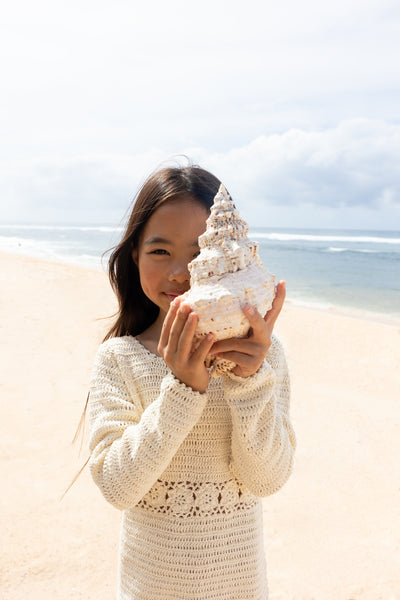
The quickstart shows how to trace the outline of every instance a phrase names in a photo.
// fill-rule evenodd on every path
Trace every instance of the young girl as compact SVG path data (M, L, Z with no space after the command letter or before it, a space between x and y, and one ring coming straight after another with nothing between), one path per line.
M264 600L268 597L263 542L261 498L278 491L288 478L292 467L295 439L289 419L289 380L283 349L271 332L281 309L285 294L284 282L279 282L273 308L264 316L248 305L244 310L252 329L246 338L214 342L211 334L192 352L193 340L198 316L178 298L190 285L188 263L199 253L198 238L205 230L207 217L220 183L218 179L198 166L166 168L154 173L145 183L139 193L122 240L111 256L109 266L110 280L119 301L118 318L97 353L91 382L89 403L91 474L107 501L123 511L120 545L117 599L125 600ZM211 380L204 360L209 352L236 362L235 371Z

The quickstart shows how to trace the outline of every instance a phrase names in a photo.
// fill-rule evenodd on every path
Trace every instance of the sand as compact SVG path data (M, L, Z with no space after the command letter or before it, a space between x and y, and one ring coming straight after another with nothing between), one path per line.
M288 301L275 330L285 345L292 376L292 418L299 443L293 475L281 492L263 500L265 540L271 600L400 600L400 323L378 321L334 310L325 311L296 306ZM13 255L0 254L1 400L1 536L2 544L0 596L5 600L28 598L36 600L82 598L89 600L109 600L115 597L118 538L121 513L105 502L85 470L61 502L60 497L87 457L86 441L81 452L71 442L85 402L93 358L109 322L97 319L114 313L115 303L105 273Z

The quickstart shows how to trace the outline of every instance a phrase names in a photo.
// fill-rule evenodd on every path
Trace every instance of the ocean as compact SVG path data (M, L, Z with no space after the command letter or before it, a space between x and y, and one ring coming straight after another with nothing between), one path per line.
M265 266L280 279L285 279L287 283L287 298L293 302L323 308L336 307L381 316L400 318L400 231L335 230L250 228L249 237L259 242L259 254ZM108 250L119 241L123 229L104 226L0 225L0 250L98 269L106 269Z

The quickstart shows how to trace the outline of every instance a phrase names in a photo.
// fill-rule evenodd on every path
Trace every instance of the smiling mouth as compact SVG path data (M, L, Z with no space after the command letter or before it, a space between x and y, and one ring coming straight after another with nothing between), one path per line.
M183 292L168 293L164 293L171 302L177 297L183 294L185 292L181 291Z

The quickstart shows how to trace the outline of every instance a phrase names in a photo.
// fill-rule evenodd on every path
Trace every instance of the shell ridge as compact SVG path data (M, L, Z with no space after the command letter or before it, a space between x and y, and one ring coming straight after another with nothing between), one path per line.
M213 331L216 340L247 335L250 324L243 312L245 304L252 304L263 316L271 307L275 292L275 277L265 269L258 254L259 244L248 239L249 226L239 213L225 187L221 183L206 223L206 230L199 238L200 253L189 265L191 288L182 297L198 315L199 319L195 335L200 338ZM235 364L230 361L209 356L205 364L211 368L211 375L218 376L234 368Z

